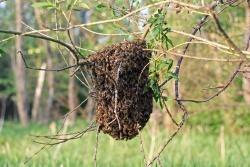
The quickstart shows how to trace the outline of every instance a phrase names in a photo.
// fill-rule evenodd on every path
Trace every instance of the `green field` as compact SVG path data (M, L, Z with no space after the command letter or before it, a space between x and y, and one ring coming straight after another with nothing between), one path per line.
M184 128L167 148L161 156L161 161L164 167L171 166L198 167L213 167L217 166L238 167L250 167L250 133L240 133L224 131L224 138L221 132L212 133L203 129L202 127L193 129L189 126ZM23 165L24 160L37 151L42 146L32 142L33 137L29 134L35 134L44 135L49 133L49 126L32 124L27 128L21 128L18 124L6 122L0 136L0 167L15 167L19 166L36 167L83 167L94 166L93 161L95 142L95 132L91 132L79 139L65 143L58 147L58 145L42 151L25 165ZM99 147L97 157L97 165L101 167L135 167L143 166L143 155L141 152L140 141L138 137L130 141L116 141L106 135L100 134L99 139ZM153 152L156 153L159 148L169 137L167 130L162 127L154 133L156 135L148 135L153 132L149 124L143 131L143 139L147 158L151 156ZM75 131L86 127L86 123L79 121L75 127L68 131Z

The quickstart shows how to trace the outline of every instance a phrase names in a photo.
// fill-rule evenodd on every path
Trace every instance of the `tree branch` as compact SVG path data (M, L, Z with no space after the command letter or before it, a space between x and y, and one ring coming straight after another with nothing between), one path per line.
M42 68L30 67L27 63L25 58L22 52L20 51L17 52L21 55L21 56L25 66L25 68L33 70L44 71L51 71L58 72L66 70L77 66L90 64L91 63L85 60L86 59L81 59L79 63L65 67L58 69L48 69Z
M78 53L77 52L73 47L68 44L60 40L55 39L47 36L44 36L32 34L26 34L22 32L13 31L1 30L0 29L0 33L11 34L21 36L26 36L28 37L41 39L49 41L56 43L65 47L76 57L77 57L76 59L78 59Z
M246 55L242 52L240 48L238 48L234 42L231 39L222 27L220 22L218 18L215 13L211 11L212 17L215 22L216 25L218 29L222 35L225 40L226 40L228 44L236 53L240 55L242 59L240 63L238 65L236 69L224 87L213 95L206 99L202 100L192 100L178 99L178 97L175 99L178 101L187 102L202 103L207 102L218 96L222 93L228 88L235 78L240 71L240 70L242 66L246 60L247 59Z
M195 35L202 27L206 22L209 17L209 15L205 15L207 16L204 16L196 26L193 31L192 34L193 35ZM183 61L183 58L185 57L180 57L178 60L177 65L174 72L177 77L179 76L181 65ZM175 98L178 99L179 97L179 80L176 80L175 83ZM217 1L215 1L210 5L210 9L213 10L217 7L218 4ZM183 52L184 56L185 55L190 45L190 43L187 43L187 44L184 49ZM191 37L190 37L188 41L189 42L190 42L195 38Z

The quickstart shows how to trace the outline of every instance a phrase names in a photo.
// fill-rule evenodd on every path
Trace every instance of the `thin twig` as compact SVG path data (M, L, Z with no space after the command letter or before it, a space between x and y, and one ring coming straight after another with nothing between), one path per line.
M74 42L71 36L70 31L71 30L67 30L67 33L71 43L73 47L78 54L79 55L82 57L83 57L82 53L79 51ZM78 65L79 60L78 56L74 55L73 55L75 58Z
M208 20L209 15L207 15L203 17L196 26L197 27L193 30L192 35L189 39L188 42L191 42L194 38L193 36L197 33L206 22L207 18ZM174 72L178 79L179 75L180 69L183 59L183 57L184 56L180 57L178 61ZM179 80L177 80L179 79L175 80L175 85L174 83L175 89L175 98L178 99L179 97ZM219 2L216 1L212 2L212 3L209 8L210 10L214 10L218 4L218 3ZM190 43L187 43L183 51L183 55L185 55L190 45ZM182 102L181 101L177 101L177 102L179 106L183 106ZM167 80L165 81L160 85L162 86L168 82L170 80ZM184 122L183 123L184 125Z
M203 17L198 23L191 34L194 35L199 31L209 17L208 15L207 15ZM179 77L180 69L181 65L183 61L183 57L180 57L177 62L177 64L174 72L177 77ZM175 80L175 97L178 98L179 98L179 80ZM190 45L190 43L187 43L183 51L183 55L185 55ZM211 6L210 4L210 9L215 9L217 5L217 2L212 2ZM190 37L188 41L189 42L190 42L195 38L191 37Z
M75 111L88 100L88 97L84 100L77 106L75 108L64 115L64 119L68 119L66 118Z
M223 88L222 88L217 92L213 95L203 100L199 100L185 99L175 99L175 100L183 102L189 102L198 103L202 103L207 102L213 99L218 96L226 90L230 85L237 75L239 71L238 71L241 67L243 63L242 61L237 67L233 74L232 74L230 78Z
M140 130L139 129L141 128L138 127L138 131L140 142L141 153L143 154L144 164L145 167L147 166L147 162L146 155L144 147L143 140Z
M154 158L147 164L147 167L151 166L154 162L154 161L158 159L167 146L179 132L182 128L184 124L186 121L188 114L187 112L184 112L181 123L179 125L176 131L173 133L172 134L166 142L161 148Z
M166 1L162 1L144 6L129 13L119 18L112 19L108 20L104 20L95 22L88 23L76 25L74 25L66 29L78 28L79 27L90 26L102 24L118 22L123 20L139 12L148 8L152 8L153 7L162 5L170 2L176 4L180 5L180 6L188 8L192 10L198 10L205 9L205 10L207 9L202 6L195 5L182 2L174 0L164 0ZM202 13L206 15L209 13Z
M94 155L94 167L97 167L97 155L99 140L99 125L97 128L96 137L96 141Z
M50 142L44 143L45 142L34 141L40 144L42 144L44 145L31 156L27 158L24 162L24 164L28 163L33 157L37 156L40 152L57 144L61 144L59 143L61 142L52 144L52 140L54 139L50 139ZM64 127L64 125L66 121L67 116L66 115L63 121L62 126L57 132L56 135L52 135L51 138L62 135L60 133ZM79 133L74 133L76 134L75 137L81 134L81 132L82 134L84 130ZM49 136L45 136L43 137L49 139ZM93 125L93 123L91 123L89 127ZM81 105L81 104L77 106L78 107L82 106ZM73 112L76 108L72 111L70 112ZM39 136L34 136L37 137L41 137Z
M161 162L160 157L158 157L157 160L159 166L162 167L163 167L163 164Z
M73 140L81 138L84 134L90 131L92 131L93 125L94 122L92 122L89 126L78 134L77 134L72 137L64 138L49 138L47 139L53 140L57 140L57 142L53 142L49 141L50 142L45 142L34 140L33 141L34 143L47 145L48 146L52 146L63 143Z
M238 47L237 46L231 39L228 35L224 30L222 27L220 22L215 12L211 11L212 17L213 18L218 29L223 36L224 38L227 42L230 47L231 48L242 57L242 60L246 60L247 59L246 55L242 52L240 48Z
M85 27L79 27L82 29L96 35L105 36L130 36L132 34L136 35L144 33L142 32L132 32L128 34L121 34L123 33L118 34L112 33L113 34L109 33L103 33L94 31Z
M87 61L83 62L85 61L80 62L82 63L76 64L69 66L57 69L51 69L41 68L31 67L27 64L26 59L25 59L23 54L22 51L18 51L18 52L21 56L25 66L25 68L33 70L44 71L51 71L58 72L63 71L68 69L73 68L80 65L81 64L81 65L88 64Z
M173 29L171 29L170 32L178 34L184 36L190 37L199 41L201 41L208 45L213 46L213 47L227 50L233 51L232 49L234 48L231 48L225 45L212 41L209 40L204 38L193 35L194 34L186 33L186 32ZM250 53L250 52L246 51L240 51L243 53L247 55L249 55ZM234 54L237 55L239 54Z
M41 39L53 42L61 45L65 47L71 52L75 55L77 56L78 55L76 51L68 44L62 41L55 39L51 37L38 35L32 34L26 34L21 32L13 31L0 30L0 33L11 34L21 36L25 36L35 38Z
M188 42L185 47L183 51L183 56L182 56L178 59L177 64L175 69L175 73L177 77L179 76L180 68L184 57L187 57L185 56L184 56L190 45L192 40L195 39L197 39L210 44L213 46L219 47L219 48L223 45L219 44L219 45L215 43L211 42L207 40L204 40L198 37L194 36L202 27L207 21L209 17L209 15L207 15L203 17L196 26L191 34L192 35L187 35L189 34L185 33L178 31L173 30L171 31L182 35L189 36L189 38ZM176 98L179 98L179 82L177 79L175 82L175 94ZM217 6L218 4L217 0L216 0L209 6L210 10L214 10ZM160 85L163 86L170 80L166 80ZM219 12L220 14L226 7ZM223 49L226 49L224 46ZM226 48L229 49L231 48Z
M115 102L114 111L116 119L118 123L119 129L120 132L121 130L121 126L117 112L117 108L118 98L118 87L116 86L115 89L115 95L114 99L115 97ZM117 85L119 81L119 77L121 68L122 61L119 65L117 72L116 80L116 84ZM120 133L120 138L121 136L121 131Z
M163 99L163 103L167 113L174 124L178 127L179 125L173 117L167 106L165 101Z
M52 140L51 140L48 142L44 142L34 141L35 143L42 144L43 146L31 156L27 158L24 162L24 164L27 164L28 162L42 151L46 149L56 145L59 144L75 139L82 137L82 136L92 128L93 124L92 122L89 126L90 127L88 127L78 134L77 133L74 137L65 139L65 140L58 142L52 143ZM61 129L56 133L59 134L61 130Z
M213 18L218 29L223 36L223 37L227 42L230 47L238 54L240 55L242 59L241 61L236 68L234 72L231 76L228 81L223 88L222 88L217 92L213 95L206 99L202 100L190 100L180 99L176 98L177 101L187 102L202 103L207 102L218 96L226 90L231 84L239 72L239 71L247 58L245 54L241 51L231 39L228 35L224 30L222 27L220 22L218 18L215 13L211 11L212 15L212 19Z
M199 60L204 61L209 61L224 62L240 62L243 60L241 59L232 58L234 59L217 58L201 57L193 56L185 54L181 54L176 52L166 51L164 51L156 49L146 49L148 50L157 51L155 52L162 53L161 56L156 57L158 58L164 55L168 55L169 54L173 56L186 58L191 59ZM170 79L165 80L160 86L160 87L164 86L164 82L168 81ZM246 57L249 58L250 58L250 57Z
M86 83L89 88L91 87L88 80L87 79L84 73L83 72L83 71L80 67L80 72L82 75Z
M78 67L74 69L72 73L71 72L70 77L74 76L78 71L79 71L80 67L79 65Z

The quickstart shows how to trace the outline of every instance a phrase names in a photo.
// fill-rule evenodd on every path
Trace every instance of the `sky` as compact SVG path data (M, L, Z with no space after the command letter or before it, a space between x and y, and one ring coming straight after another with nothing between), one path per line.
M6 6L6 2L4 1L5 2L1 2L1 0L0 1L0 8L5 8Z

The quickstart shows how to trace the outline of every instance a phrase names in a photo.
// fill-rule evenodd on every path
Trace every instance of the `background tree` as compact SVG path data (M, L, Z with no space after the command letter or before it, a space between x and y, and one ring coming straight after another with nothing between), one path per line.
M26 86L25 67L22 59L20 55L18 55L15 60L13 57L14 65L13 70L14 70L15 76L17 100L18 113L19 113L20 120L23 126L27 126L27 125L29 121L28 115L27 104ZM16 18L16 30L18 31L22 31L22 9L23 9L21 0L16 0L16 4L15 2L16 8L16 12L15 10ZM16 39L16 53L17 55L19 51L22 51L22 37L20 36L19 35Z
M245 37L246 41L245 44L246 42L246 50L249 51L250 51L250 1L248 0L246 4L246 33ZM250 73L248 72L247 72L243 74L243 85L244 97L247 104L250 104ZM247 67L250 65L246 65L245 69L246 71L250 71L250 67Z
M81 1L77 0L59 1L55 0L39 1L35 0L25 1L21 7L19 2L8 1L4 2L0 1L0 92L0 108L5 108L6 114L11 116L13 109L5 104L8 98L13 103L22 104L20 118L24 126L28 121L27 109L32 107L31 115L35 123L31 123L32 128L39 126L34 132L40 132L40 127L36 122L50 123L41 126L46 127L48 134L56 134L52 136L38 137L45 145L52 141L56 143L68 142L70 137L76 135L78 139L85 133L82 129L86 123L95 120L95 93L91 84L91 75L86 76L90 83L86 82L82 73L86 75L90 72L83 66L78 66L58 72L52 71L76 63L76 58L72 52L82 60L105 47L126 40L132 40L146 37L149 49L153 51L153 56L150 60L150 81L148 86L153 90L155 99L154 106L154 111L149 124L141 136L145 138L145 142L134 140L141 145L141 154L145 146L143 159L145 164L149 166L154 162L160 167L161 153L157 150L160 142L163 150L180 130L184 130L184 135L180 135L185 146L176 144L172 151L176 166L182 165L183 159L194 159L192 155L203 156L206 162L207 150L202 148L209 145L214 150L208 154L220 157L219 166L227 166L227 162L232 160L230 156L239 156L238 162L246 165L249 153L247 144L241 146L241 141L245 141L243 136L249 132L249 100L249 46L246 51L242 40L246 35L246 45L249 45L249 5L245 7L246 1L228 0L216 0L198 1L194 0L172 1L148 0L111 0L107 1L95 0ZM113 152L116 156L99 160L108 163L123 155L123 150L116 153L118 142L114 142L105 135L101 135L106 143L103 145L116 148ZM65 134L70 129L67 125L60 131L66 115L67 124L73 124L79 119L81 131ZM189 141L199 133L204 135L205 137L194 142L195 147L202 143L201 150L196 151L198 155L191 149ZM40 68L46 62L46 69L36 71L24 69L25 65L20 55L12 54L20 49L29 67ZM1 138L0 153L9 153L8 140ZM87 136L88 141L95 141L97 149L99 139L93 140L98 133ZM13 62L13 71L18 74L13 75L9 64L11 55ZM177 155L175 150L179 145L184 152ZM230 141L235 147L228 147L226 143L232 138L236 141ZM3 127L3 134L12 138L12 133L6 132ZM10 129L16 124L9 122L5 125ZM136 158L139 150L134 150L131 154ZM135 145L121 148L133 150ZM245 67L238 68L243 59ZM0 126L4 127L3 122L4 118L1 117ZM71 154L67 157L79 156L78 151L76 155ZM79 162L69 159L70 164ZM169 163L164 158L164 166ZM56 152L53 157L61 156ZM16 26L18 33L13 32ZM245 77L237 77L241 73ZM167 124L166 128L162 128L163 124ZM103 152L107 152L100 144ZM87 145L86 149L82 155L86 155ZM219 147L220 154L216 155ZM8 30L10 34L3 34ZM15 47L13 38L17 42ZM210 135L214 139L208 140ZM16 23L13 27L16 15ZM23 90L27 95L23 96ZM211 164L216 163L212 159ZM29 38L35 36L40 38ZM14 79L19 77L20 81ZM13 9L13 5L18 5ZM246 56L246 60L241 58ZM29 97L25 101L25 96ZM89 128L93 130L97 128ZM138 164L142 164L143 160Z

